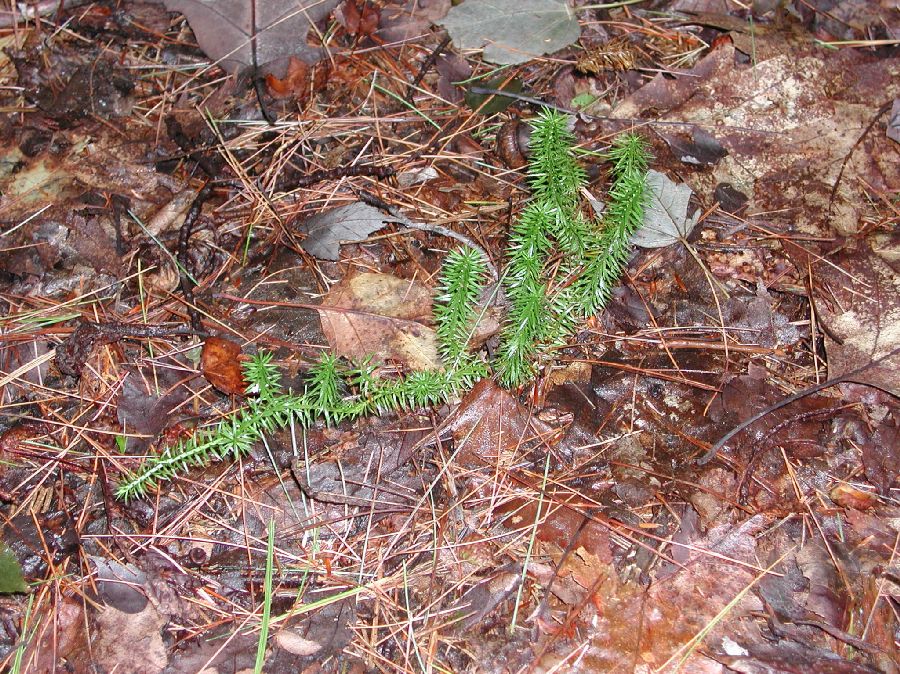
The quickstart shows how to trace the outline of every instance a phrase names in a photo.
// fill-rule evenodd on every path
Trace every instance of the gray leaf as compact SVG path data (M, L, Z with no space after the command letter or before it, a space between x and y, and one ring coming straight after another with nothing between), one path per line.
M316 214L306 220L304 227L308 237L300 244L307 252L320 259L335 261L339 259L339 244L344 241L356 241L364 239L372 233L382 228L386 222L393 222L397 219L385 214L376 208L360 202L353 203Z
M193 30L201 49L229 73L234 73L246 66L269 66L268 71L279 70L292 54L311 64L319 59L320 50L307 46L306 39L311 24L326 17L337 4L338 0L163 0L167 10L183 13ZM256 41L256 57L254 62L252 44L254 37ZM254 22L254 1L255 5L255 27Z
M475 49L484 47L483 60L500 64L515 64L527 61L537 56L554 52L575 42L580 36L580 27L577 20L564 0L470 0L451 9L442 23L459 49Z
M645 248L656 248L663 247L687 238L696 225L700 214L699 208L691 217L687 216L689 200L692 194L691 188L683 183L676 184L663 174L651 169L647 176L647 185L651 195L644 217L644 223L633 236L631 241L634 245Z

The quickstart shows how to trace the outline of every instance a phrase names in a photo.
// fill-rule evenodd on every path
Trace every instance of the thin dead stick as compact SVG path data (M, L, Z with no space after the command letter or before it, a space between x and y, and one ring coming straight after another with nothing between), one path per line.
M836 384L846 382L865 371L900 353L900 346L863 366L844 374L798 392L764 409L749 419L735 427L709 448L705 454L696 461L697 465L704 465L714 458L727 442L745 429L769 414L800 399Z
M589 120L600 120L625 123L636 125L666 126L672 126L694 128L703 128L700 124L692 122L665 121L636 118L624 118L594 115L570 109L536 98L510 91L474 85L468 89L472 94L505 97L534 106L552 109L565 114L579 117ZM778 135L782 132L764 130L738 126L728 126L728 130L741 130L764 134Z
M494 282L499 281L500 276L497 268L484 248L465 235L440 225L414 221L407 218L396 207L369 193L359 189L356 194L364 203L387 212L392 216L392 221L411 229L415 229L432 233L454 239L466 245L479 251L483 257Z

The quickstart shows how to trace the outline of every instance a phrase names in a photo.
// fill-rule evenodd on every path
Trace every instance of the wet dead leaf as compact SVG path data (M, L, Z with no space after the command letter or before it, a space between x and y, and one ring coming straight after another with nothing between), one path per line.
M85 603L82 597L62 597L54 609L54 629L45 631L40 637L32 640L28 646L23 660L25 664L21 671L38 672L51 672L58 671L59 662L64 660L75 674L85 674L96 669L88 654L90 636L86 623Z
M402 41L408 40L421 35L429 31L432 23L437 22L446 15L451 6L451 0L391 0L385 3L381 11L381 18L378 37L387 42Z
M845 508L851 508L859 510L867 510L875 507L878 503L878 499L877 495L871 492L861 490L846 484L842 484L833 488L829 493L829 498L838 505Z
M380 362L394 361L412 370L437 369L441 367L434 330L428 325L431 319L431 291L424 285L387 274L363 273L343 280L326 294L319 311L323 331L335 353L357 363L371 356Z
M895 408L894 413L883 419L869 439L862 444L862 458L866 476L871 483L877 488L879 493L887 497L900 479L900 414Z
M44 424L31 421L24 421L8 426L0 435L0 464L5 468L5 464L14 460L15 455L21 455L27 452L29 441L43 435L47 432L47 428Z
M325 18L337 4L338 0L207 0L165 0L166 9L186 15L201 49L229 73L235 73L247 66L264 67L268 72L277 71L280 76L290 56L296 56L309 63L319 60L320 50L307 45L306 40L311 24Z
M141 612L146 606L148 602L147 596L141 588L147 580L146 575L134 564L124 564L112 558L91 555L88 557L93 564L96 572L96 579L98 594L106 605L124 613L133 614Z
M483 58L487 61L500 64L513 64L522 63L540 55L552 53L575 42L580 36L580 27L576 17L566 3L558 0L477 0L462 3L452 8L442 23L459 49L478 49L484 47Z
M461 629L470 629L484 622L486 617L504 601L510 597L519 586L522 578L522 570L513 566L503 568L487 579L480 582L470 589L457 603L453 609L456 615L460 617L465 617L461 624Z
M885 135L874 130L865 138L865 147L854 147L878 110L879 102L900 96L900 58L871 59L854 50L823 52L798 46L789 54L781 54L744 67L736 61L734 47L724 42L712 50L688 74L658 75L619 104L612 113L617 117L648 117L660 120L695 123L718 140L726 154L712 169L691 175L691 185L698 194L711 194L718 183L729 182L750 197L749 209L775 214L772 219L794 231L852 234L860 228L868 200L865 184L885 194L900 189L900 174L896 167L896 146ZM784 36L776 32L756 35L756 54L764 53L763 43L784 45ZM828 202L845 158L849 157L832 205Z
M87 137L75 130L57 132L55 139L65 149L57 153L42 152L32 157L24 153L21 148L13 144L0 145L0 209L8 221L31 219L36 212L50 204L54 205L61 217L67 212L66 203L79 197L89 189L116 194L128 194L132 201L132 211L142 217L147 214L141 200L154 201L155 192L161 188L169 200L177 184L171 177L159 173L139 154L139 150L116 140L115 136Z
M887 126L887 136L896 142L900 143L900 98L896 98L893 102Z
M148 603L143 610L137 613L126 613L110 607L103 607L97 618L97 632L91 644L96 662L108 671L122 672L124 674L156 674L164 670L168 662L165 645L161 632L167 621L165 617L160 615L152 603Z
M872 363L900 347L900 279L895 268L896 264L878 254L865 244L856 249L831 258L832 265L817 265L816 272L820 279L827 282L830 292L817 297L817 306L826 336L826 350L828 355L829 377L837 377L871 364L867 369L850 377L852 381L877 387L900 397L900 378L896 375L900 367L900 352L878 363Z
M124 378L116 403L116 417L119 429L128 435L128 451L138 453L147 448L152 439L173 423L173 411L185 401L189 394L188 388L182 385L183 374L175 368L136 368L129 370Z
M470 468L520 465L524 458L544 455L549 446L556 446L562 436L561 431L540 420L530 409L489 378L479 382L462 401L448 426L459 449L458 464ZM610 555L608 531L600 522L585 520L582 497L571 489L564 489L557 493L550 489L547 496L555 505L547 515L544 506L540 525L537 530L537 538L564 548L577 538L590 553L608 561ZM524 497L509 499L495 510L506 526L515 529L533 524L537 515L538 499ZM523 472L514 478L521 487L540 492L540 483ZM487 474L472 480L487 479L485 489L491 488ZM586 498L595 499L598 493L592 492Z
M241 363L241 349L238 344L227 339L216 337L208 337L202 349L201 368L206 379L218 390L229 395L239 395L244 393L248 385L244 378Z
M508 392L489 379L483 379L465 396L448 426L460 450L459 461L463 466L475 466L508 464L537 445L553 440L556 433L554 429L531 414L529 409Z
M349 35L360 36L369 36L378 28L380 17L379 9L375 7L370 3L364 0L346 0L336 9L334 14L335 20L343 26Z

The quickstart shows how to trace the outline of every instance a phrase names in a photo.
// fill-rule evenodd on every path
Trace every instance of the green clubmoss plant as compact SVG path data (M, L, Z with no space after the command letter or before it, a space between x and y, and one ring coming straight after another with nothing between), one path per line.
M613 184L609 194L609 205L602 223L594 223L585 217L580 195L587 179L576 158L566 116L554 111L545 111L536 120L531 141L531 158L528 174L533 197L513 227L509 245L505 289L510 302L509 316L503 331L495 369L502 384L516 389L531 379L549 350L565 344L581 320L599 312L608 301L626 263L630 249L629 240L643 220L647 198L646 175L649 153L641 137L632 133L621 134L614 142L611 152Z
M308 427L320 419L329 425L371 414L433 406L468 388L488 374L487 364L466 348L475 323L477 303L486 279L486 265L479 252L471 248L450 253L443 267L435 314L437 339L445 367L441 370L415 372L396 378L378 376L378 367L368 363L349 365L332 354L324 352L308 373L303 391L299 394L283 390L271 352L260 352L244 365L249 397L244 407L215 424L199 430L191 437L167 448L159 455L148 457L139 469L126 477L117 488L117 496L127 501L147 494L160 484L192 469L206 466L213 462L245 456L261 437L286 426L291 420L303 427Z
M533 196L511 229L503 284L510 305L493 369L501 384L517 389L533 377L551 349L564 345L582 320L599 312L606 305L628 259L630 237L642 222L647 195L645 179L649 155L643 140L637 134L623 134L615 140L611 153L613 182L603 223L586 218L581 196L587 178L577 159L568 117L554 111L543 111L534 122L528 180ZM486 278L486 264L480 252L468 247L449 253L442 267L434 312L438 348L444 367L438 370L414 372L401 377L382 376L374 363L349 364L327 352L309 369L302 392L284 391L271 353L260 352L244 365L249 397L239 411L150 457L118 486L117 495L126 500L144 496L163 482L189 470L248 454L256 441L292 422L306 428L319 420L331 425L369 415L436 405L468 389L490 373L487 363L469 347Z

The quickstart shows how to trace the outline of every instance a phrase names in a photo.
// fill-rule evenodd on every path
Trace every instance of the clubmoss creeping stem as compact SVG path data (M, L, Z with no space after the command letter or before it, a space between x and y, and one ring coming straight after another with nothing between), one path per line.
M646 173L650 157L642 137L628 132L617 137L610 152L613 180L607 211L601 224L585 218L580 195L587 176L576 160L568 116L546 109L534 121L528 179L533 196L510 231L504 286L510 307L493 371L502 385L518 389L534 376L550 349L565 344L581 320L597 313L606 305L628 259L630 237L642 223L647 196ZM486 362L470 350L469 344L486 278L486 262L479 251L467 248L450 252L442 266L434 312L438 348L444 367L440 370L414 372L399 378L382 377L373 363L349 364L326 352L310 370L302 393L284 391L271 353L259 352L244 367L250 397L242 409L148 459L119 485L116 496L125 500L142 497L164 482L197 467L247 454L261 437L294 422L306 428L319 420L331 425L368 415L433 406L465 391L490 373Z
M292 418L299 426L308 427L320 419L329 425L371 414L433 406L469 388L488 373L487 364L466 348L475 322L477 303L486 278L486 264L479 252L469 248L449 254L443 267L435 314L439 350L444 360L445 369L412 373L400 378L379 377L375 366L370 363L350 365L326 351L309 371L302 393L284 392L271 352L259 352L243 366L250 396L245 407L214 425L200 430L192 437L169 447L161 455L149 457L137 471L126 476L117 489L117 496L127 501L144 495L177 475L230 457L234 459L249 453L254 443L264 435L285 427Z

